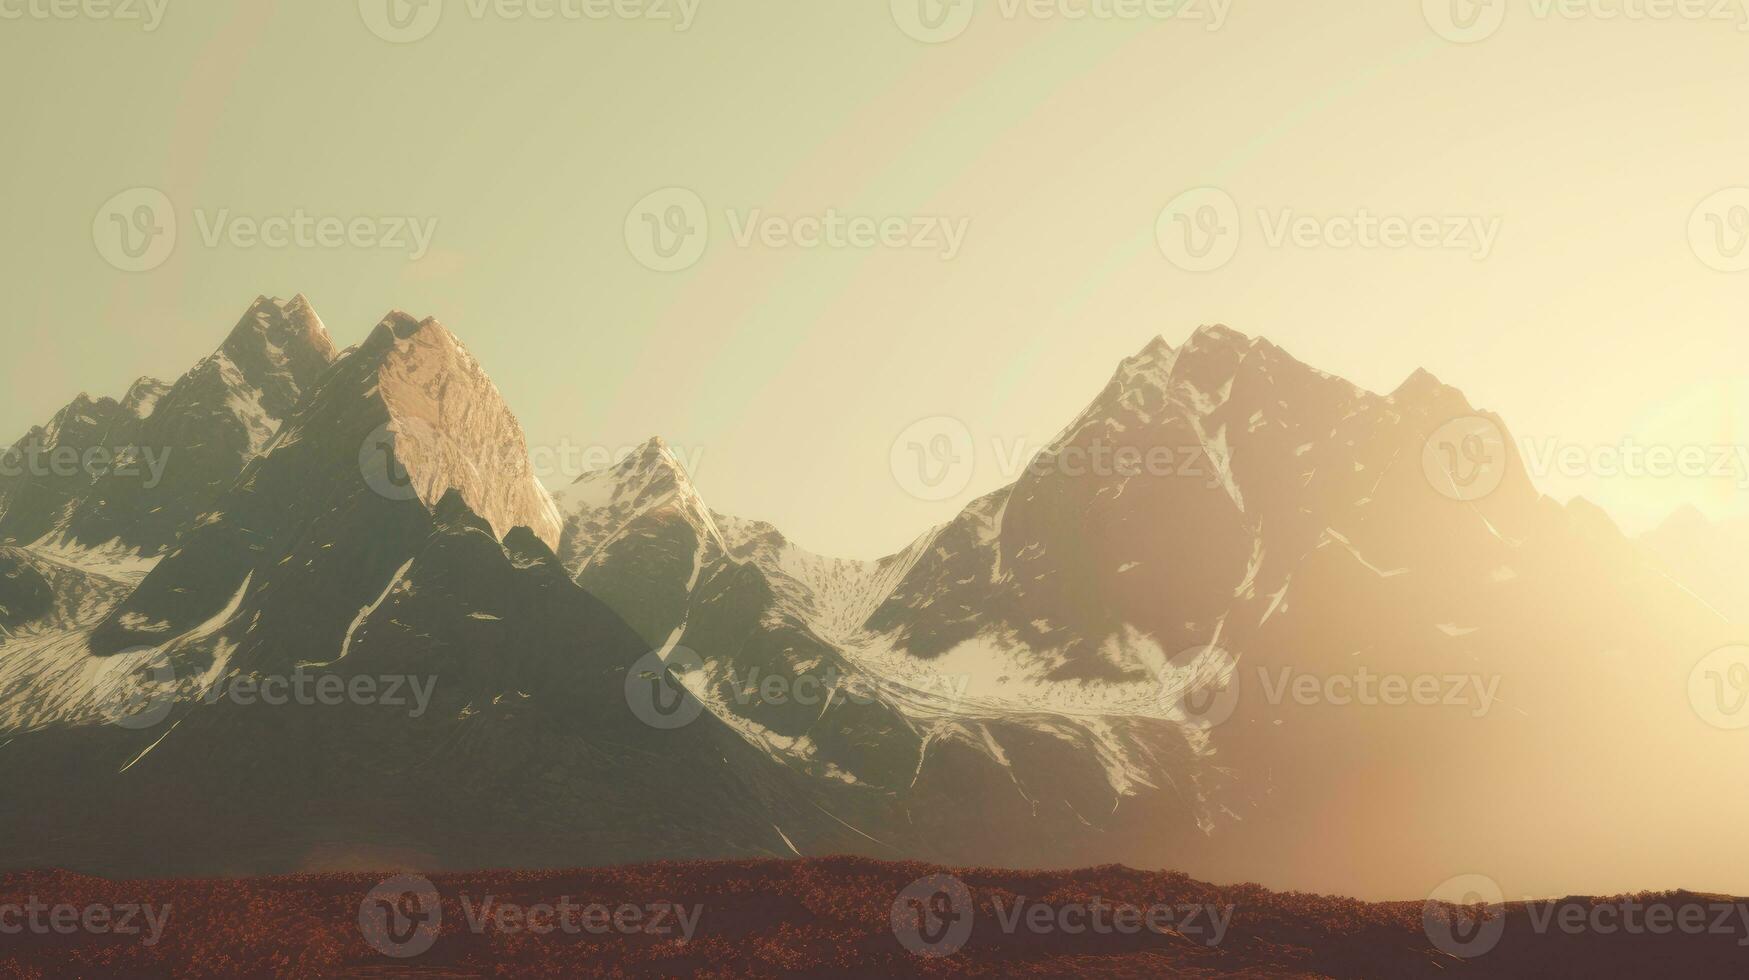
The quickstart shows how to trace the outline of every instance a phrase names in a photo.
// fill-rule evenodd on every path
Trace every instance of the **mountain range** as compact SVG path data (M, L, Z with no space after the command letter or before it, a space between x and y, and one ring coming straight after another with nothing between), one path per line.
M9 467L0 478L0 780L32 789L0 801L0 868L59 867L109 875L180 876L383 868L573 867L648 860L853 854L966 866L1061 867L1117 863L1373 897L1419 896L1454 874L1480 872L1535 893L1673 885L1597 860L1622 835L1654 836L1658 870L1690 886L1743 891L1712 850L1749 801L1741 781L1694 779L1741 763L1740 743L1695 713L1690 671L1740 627L1726 556L1704 557L1691 520L1635 542L1583 499L1562 504L1536 491L1502 421L1423 370L1382 396L1305 365L1269 341L1217 326L1137 351L1021 475L893 555L871 562L811 555L770 524L713 511L662 439L549 492L509 404L449 328L395 311L343 352L302 297L256 300L215 352L171 385L144 377L120 399L79 398L14 444L13 459L101 458L101 468ZM1460 488L1440 440L1455 425L1497 433L1485 494Z

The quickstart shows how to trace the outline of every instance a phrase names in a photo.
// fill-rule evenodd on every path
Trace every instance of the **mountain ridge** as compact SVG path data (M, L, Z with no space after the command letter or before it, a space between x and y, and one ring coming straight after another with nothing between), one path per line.
M1383 396L1303 364L1265 339L1204 327L1179 346L1149 340L1019 474L891 555L867 562L811 554L772 525L714 511L661 438L551 494L535 478L524 433L501 393L443 324L394 311L312 377L276 350L309 348L317 320L305 301L269 302L245 315L240 343L263 340L249 376L292 381L301 394L269 437L238 444L236 477L207 497L162 554L13 541L14 584L28 611L40 576L63 611L9 627L0 658L0 775L24 783L64 778L72 789L34 811L0 808L0 829L36 841L55 823L66 851L0 853L0 861L46 860L165 873L295 870L328 840L356 840L376 853L415 853L430 867L543 866L636 858L862 853L976 865L1128 863L1381 895L1439 875L1528 773L1605 736L1614 716L1656 721L1621 758L1692 749L1691 713L1644 694L1722 632L1718 619L1592 509L1539 495L1507 440L1490 493L1454 496L1425 451L1455 411L1505 429L1425 371ZM201 696L206 687L303 671L428 679L429 714L395 719L359 706L276 711ZM1270 694L1280 670L1339 680L1359 670L1400 677L1475 675L1486 702L1356 713ZM105 690L156 664L171 680L145 680L172 719L141 733L102 725ZM1584 832L1569 846L1516 840L1496 851L1534 880L1585 880ZM1649 817L1650 800L1703 793L1650 765L1595 833ZM1485 793L1447 786L1425 760L1473 755L1503 770ZM1602 773L1576 773L1543 793L1565 807L1620 788ZM120 829L144 812L165 848L147 854ZM670 731L637 705L652 695L689 718ZM1440 845L1376 844L1401 826L1418 827ZM696 813L723 813L719 844L693 824ZM263 384L255 401L276 411L292 389ZM222 808L247 808L253 837L227 822ZM237 437L248 428L230 411L210 416ZM1391 861L1361 860L1367 846L1388 846Z

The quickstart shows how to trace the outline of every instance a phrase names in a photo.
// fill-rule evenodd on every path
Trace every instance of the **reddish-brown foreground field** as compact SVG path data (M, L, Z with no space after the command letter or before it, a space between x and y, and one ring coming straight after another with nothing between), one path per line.
M499 872L401 876L333 874L260 879L113 882L54 871L0 876L0 977L467 976L1340 976L1749 976L1749 901L1683 893L1513 904L1489 916L1422 901L1378 904L1240 886L1216 888L1178 875L1115 867L1043 873L974 869L946 874L922 865L851 859L670 864L566 872Z

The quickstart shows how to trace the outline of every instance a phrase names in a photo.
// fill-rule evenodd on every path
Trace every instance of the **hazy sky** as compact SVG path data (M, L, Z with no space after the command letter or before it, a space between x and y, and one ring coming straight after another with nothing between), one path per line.
M1197 0L1176 17L1150 16L1144 0L1070 0L1057 4L981 3L968 24L929 0L619 0L635 17L566 16L613 8L600 0L479 6L483 0L447 0L385 19L384 1L137 0L142 20L52 16L62 0L0 0L0 74L8 87L0 316L6 331L0 429L8 441L82 391L118 395L141 373L173 378L210 350L255 295L307 293L340 344L355 343L391 307L443 319L492 373L537 447L628 447L659 433L677 448L715 509L774 521L807 548L855 557L888 553L1007 478L990 447L1045 443L1097 393L1120 360L1160 332L1175 344L1204 322L1265 335L1309 363L1386 392L1421 365L1504 416L1520 438L1587 448L1654 443L1723 447L1749 441L1749 273L1716 270L1748 263L1749 211L1740 197L1706 198L1749 182L1749 34L1735 5L1726 20L1604 18L1621 0L1567 8L1514 2L1492 35L1460 45L1431 25L1492 27L1487 3L1399 0L1328 4ZM1541 478L1549 492L1593 496L1635 530L1687 499L1717 514L1744 511L1740 479L1601 477L1586 467ZM959 418L974 435L983 463L962 493L945 501L916 500L893 475L889 450L908 425L931 415ZM1214 271L1185 271L1156 236L1163 207L1199 187L1217 187L1237 206L1238 252ZM1354 216L1386 217L1460 223L1459 247L1337 247L1343 229L1273 242L1283 218ZM175 250L129 258L116 244L149 198L113 196L137 187L162 191L176 217ZM276 248L249 241L252 223L301 211L332 234ZM807 216L908 220L884 245L848 225L816 248ZM704 204L709 244L663 257L643 215L665 236L696 218L687 191ZM919 41L936 12L948 41ZM432 232L422 251L397 218Z

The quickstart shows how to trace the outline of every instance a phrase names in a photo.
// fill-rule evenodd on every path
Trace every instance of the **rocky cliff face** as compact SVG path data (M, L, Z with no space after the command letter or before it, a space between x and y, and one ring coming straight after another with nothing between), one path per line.
M397 466L407 474L420 501L431 508L452 488L503 537L516 527L527 527L551 549L559 544L560 518L550 496L534 475L522 429L489 378L455 336L433 319L418 323L398 315L385 322L360 353L376 359L375 392L386 412Z

